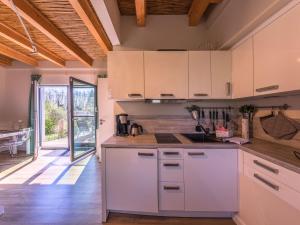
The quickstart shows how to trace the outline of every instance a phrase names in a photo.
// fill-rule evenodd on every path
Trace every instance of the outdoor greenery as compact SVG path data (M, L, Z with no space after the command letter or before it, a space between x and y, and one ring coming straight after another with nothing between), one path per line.
M67 130L65 126L67 124L66 117L67 119L66 111L64 108L55 103L51 101L45 101L45 129L46 137L47 141L53 140L66 137L67 135Z

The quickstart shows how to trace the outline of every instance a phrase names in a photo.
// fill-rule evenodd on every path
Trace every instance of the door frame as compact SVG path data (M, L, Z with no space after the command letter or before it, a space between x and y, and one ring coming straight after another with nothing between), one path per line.
M70 107L70 100L69 102L70 95L69 86L65 84L57 84L59 85L53 84L41 84L40 83L38 92L39 98L39 130L40 128L39 137L39 144L42 150L43 149L49 149L42 146L42 135L41 131L42 131L41 127L41 122L42 114L41 116L42 111L41 96L41 89L45 87L63 87L67 88L67 112L68 130L68 136L67 134L68 140L67 149L70 150L70 122L69 124L70 118L69 119L70 113L69 115ZM64 147L53 147L55 148L50 148L53 149L61 149Z
M69 77L69 101L70 109L69 124L70 124L69 128L70 128L69 132L70 136L69 140L70 152L70 156L71 162L73 162L84 157L89 154L96 151L97 147L97 139L98 119L98 111L99 113L98 106L97 86L97 85L72 77ZM95 105L95 147L88 151L82 154L77 157L75 157L74 146L74 128L73 117L74 119L73 95L72 90L74 81L76 81L94 87L95 93L94 103Z

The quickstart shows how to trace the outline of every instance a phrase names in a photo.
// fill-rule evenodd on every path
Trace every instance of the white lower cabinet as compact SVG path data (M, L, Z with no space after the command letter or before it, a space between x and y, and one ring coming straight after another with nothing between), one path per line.
M106 186L107 208L109 210L131 211L144 212L149 212L153 213L158 212L158 176L157 149L141 149L119 148L111 148L106 151Z
M185 193L185 210L190 211L219 212L229 212L238 211L238 157L236 149L187 149L184 154L184 171Z
M106 206L107 210L123 211L128 212L161 213L169 211L185 213L192 212L212 212L216 213L237 211L238 191L237 185L238 171L238 157L236 149L144 149L119 148L110 148L106 150L105 158Z

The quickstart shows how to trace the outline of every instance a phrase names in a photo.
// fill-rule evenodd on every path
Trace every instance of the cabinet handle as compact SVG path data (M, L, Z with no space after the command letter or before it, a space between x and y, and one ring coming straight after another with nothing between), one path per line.
M179 152L163 152L164 155L179 155Z
M264 87L256 89L256 92L264 92L268 91L275 90L279 89L279 85L272 85L270 86Z
M128 94L128 97L131 98L141 98L142 96L142 94L134 93Z
M257 160L253 160L253 163L259 166L260 167L265 169L275 174L279 174L279 170L271 167L262 163Z
M180 187L178 186L164 186L164 190L180 190Z
M178 167L181 165L178 163L164 163L163 165L166 167Z
M255 173L253 174L255 175L253 175L256 179L260 181L271 188L277 191L279 191L279 186L274 184L271 182L267 180L259 175Z
M162 97L174 97L174 94L171 94L163 93L159 95Z
M188 155L193 156L203 156L206 154L203 152L188 152Z
M226 95L229 96L231 95L231 82L226 82Z
M138 152L138 156L154 156L154 153L150 153Z
M205 93L204 93L196 93L195 92L194 97L205 97L209 95Z

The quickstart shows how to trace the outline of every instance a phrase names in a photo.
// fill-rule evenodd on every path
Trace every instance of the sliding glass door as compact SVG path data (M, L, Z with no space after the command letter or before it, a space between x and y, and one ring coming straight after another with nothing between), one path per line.
M72 161L76 160L85 155L91 152L96 150L96 144L97 104L97 88L95 85L70 77L70 84L71 118L71 159Z

